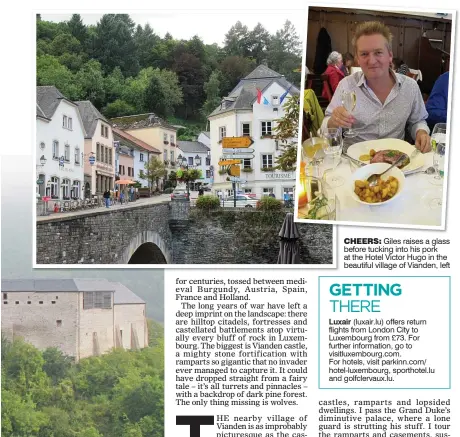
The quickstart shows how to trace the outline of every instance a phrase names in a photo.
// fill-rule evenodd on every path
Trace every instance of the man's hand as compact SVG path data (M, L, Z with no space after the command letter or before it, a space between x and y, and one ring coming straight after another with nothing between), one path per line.
M342 127L351 128L353 124L356 120L343 106L338 106L340 107L335 108L332 113L329 119L327 124L328 128L337 128Z
M415 147L421 151L423 153L427 153L431 151L430 137L428 133L424 130L423 129L419 129L416 133Z

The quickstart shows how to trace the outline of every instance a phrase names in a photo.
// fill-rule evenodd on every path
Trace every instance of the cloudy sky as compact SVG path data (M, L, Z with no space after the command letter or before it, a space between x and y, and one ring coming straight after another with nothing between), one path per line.
M216 43L221 46L229 29L239 20L251 30L260 22L272 35L281 28L287 19L293 23L299 36L303 35L306 21L306 11L302 9L280 9L254 10L249 9L244 11L200 10L160 11L156 12L148 11L144 13L124 11L114 11L128 13L135 23L144 26L147 22L161 38L168 32L176 39L189 39L196 34L207 44ZM59 21L69 20L72 14L52 13L41 13L42 20ZM88 13L80 13L85 24L96 24L103 14L97 13L86 14Z

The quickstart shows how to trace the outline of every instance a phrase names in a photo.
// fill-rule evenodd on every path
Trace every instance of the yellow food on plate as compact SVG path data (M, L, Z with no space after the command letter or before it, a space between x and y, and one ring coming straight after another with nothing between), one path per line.
M360 155L359 158L360 161L370 161L371 157L371 155L367 154L362 154L364 155Z
M374 155L376 154L376 151L373 149L371 149L369 153L369 154L371 158L375 156Z
M399 182L395 177L391 176L385 180L381 178L378 179L377 186L369 187L369 181L356 180L354 190L355 194L359 197L361 201L368 203L377 203L384 202L388 200L394 196L398 190Z

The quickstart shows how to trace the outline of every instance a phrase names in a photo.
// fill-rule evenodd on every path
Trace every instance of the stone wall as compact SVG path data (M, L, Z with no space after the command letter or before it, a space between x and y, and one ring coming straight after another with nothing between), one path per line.
M189 225L178 234L174 233L173 244L174 262L178 264L276 264L278 256L280 239L278 235L284 220L285 212L273 213L262 213L250 208L233 209L229 208L206 213L196 209L192 210ZM299 240L301 264L331 264L333 260L332 253L333 230L332 225L318 224L299 224L297 226L301 235Z
M276 264L279 250L279 240L278 233L284 220L286 212L270 213L259 212L251 208L227 208L208 213L191 207L188 202L165 202L165 203L141 206L131 208L90 213L68 219L46 219L37 223L37 264L127 264L137 249L146 243L159 249L163 254L168 264ZM296 224L302 236L299 240L301 260L301 264L333 264L333 234L332 225L320 224ZM151 260L146 259L143 263L148 264Z

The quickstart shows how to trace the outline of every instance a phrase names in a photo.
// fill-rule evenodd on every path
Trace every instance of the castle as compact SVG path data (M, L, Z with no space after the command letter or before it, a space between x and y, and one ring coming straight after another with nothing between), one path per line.
M145 302L121 283L111 282L105 279L21 279L17 280L2 280L1 286L2 298L2 310L1 325L2 333L9 341L19 336L39 349L57 346L64 354L74 357L76 361L86 357L103 354L113 348L120 347L127 349L140 349L148 346L148 337Z

